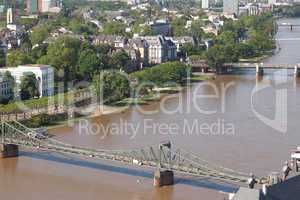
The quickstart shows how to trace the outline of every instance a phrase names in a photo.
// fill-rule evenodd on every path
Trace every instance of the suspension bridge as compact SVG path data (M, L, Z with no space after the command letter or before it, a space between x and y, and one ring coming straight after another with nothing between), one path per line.
M4 158L7 157L14 157L18 156L18 148L22 147L26 149L36 149L44 151L54 152L60 154L103 160L116 161L133 165L138 165L151 168L155 168L159 171L164 170L170 174L172 174L168 185L173 184L173 173L184 174L208 179L215 181L232 184L240 186L245 186L249 177L249 174L247 174L216 165L202 159L195 154L181 148L176 148L169 142L162 143L157 145L152 145L138 149L124 150L91 149L70 145L49 137L44 137L42 138L36 137L38 133L33 130L16 121L11 122L1 122L0 137L1 137L0 146L0 156Z

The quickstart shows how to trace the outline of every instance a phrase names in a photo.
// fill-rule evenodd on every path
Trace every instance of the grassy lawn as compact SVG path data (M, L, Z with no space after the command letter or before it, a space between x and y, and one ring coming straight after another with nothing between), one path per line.
M266 53L263 55L251 58L246 58L248 59L244 58L242 58L238 61L243 62L260 62L262 60L267 58L272 55L272 52L268 52L270 53Z
M193 73L192 77L189 78L189 80L193 82L202 81L206 81L214 79L215 78L211 75L194 74Z
M6 22L1 20L0 23L0 30L6 26Z
M159 101L162 97L164 95L156 92L152 92L149 94L145 95L141 97L137 97L127 98L112 104L112 106L117 106L134 105L144 105L151 101Z
M27 108L32 109L39 108L43 108L48 107L49 103L51 103L51 105L56 104L60 101L58 100L63 98L64 102L64 104L67 104L69 99L69 94L65 93L66 94L61 94L49 97L43 97L39 99L34 99L23 101L18 101L14 102L4 105L5 104L0 104L0 112L5 113L10 113L19 112L23 111L20 105L24 104Z

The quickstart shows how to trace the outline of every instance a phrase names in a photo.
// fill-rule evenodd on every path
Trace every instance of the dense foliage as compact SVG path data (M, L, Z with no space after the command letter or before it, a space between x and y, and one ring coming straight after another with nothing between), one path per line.
M226 20L224 25L222 28L220 35L217 36L214 41L215 45L209 49L206 55L208 62L211 67L217 67L226 62L236 62L242 58L250 58L260 56L270 52L275 46L273 39L274 33L275 33L274 20L271 14L269 13L259 16L243 16L240 20L236 21L230 20Z
M296 4L292 6L285 6L275 7L274 12L275 14L287 17L300 17L300 4Z
M115 102L121 100L130 96L130 83L128 77L124 74L117 71L102 71L102 72L94 76L93 80L94 86L96 90L97 95L102 103L110 103Z
M142 84L155 84L159 86L166 86L178 83L183 83L183 82L188 76L190 69L189 67L182 63L178 62L170 62L162 64L149 68L144 69L146 70L139 71L132 74L131 73L131 77L135 78Z
M31 74L24 74L22 77L20 87L20 94L21 100L27 100L35 97L39 97L40 95L38 85L38 81L35 75L33 73Z

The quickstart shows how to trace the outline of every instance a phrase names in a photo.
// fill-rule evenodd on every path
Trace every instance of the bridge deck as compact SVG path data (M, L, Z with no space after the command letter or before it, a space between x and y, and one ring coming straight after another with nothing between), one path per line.
M0 131L1 138L0 143L5 144L13 144L27 148L36 149L70 155L86 157L97 159L115 161L131 164L138 164L146 167L166 169L179 173L202 177L223 182L232 183L239 185L245 185L248 178L247 174L239 172L226 168L209 163L207 161L203 160L194 154L182 149L171 150L171 144L167 145L154 145L142 148L143 149L120 150L90 149L71 145L49 138L39 139L29 136L35 131L17 122L10 123L2 122L1 125L1 133Z
M276 69L295 69L295 66L298 64L265 64L265 63L259 66L263 68ZM257 64L255 63L227 63L223 66L227 67L236 68L247 68L251 69L252 68L256 68L257 66Z

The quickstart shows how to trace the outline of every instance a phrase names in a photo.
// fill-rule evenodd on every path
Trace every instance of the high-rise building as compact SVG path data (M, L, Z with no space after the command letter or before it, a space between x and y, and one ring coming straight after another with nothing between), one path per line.
M28 13L32 14L40 12L41 13L45 12L49 12L53 7L61 7L62 5L62 1L60 0L26 0L27 9Z
M209 0L202 0L202 9L208 9L209 7Z
M49 11L51 7L51 3L54 1L50 0L42 0L42 7L41 5L42 9L41 8L40 12L48 12Z
M27 12L31 14L39 12L38 11L38 0L26 0L26 4Z
M230 15L233 14L238 15L239 13L239 0L223 0L223 13L226 14Z
M13 14L13 9L12 8L8 8L7 11L7 24L13 24L14 23Z

